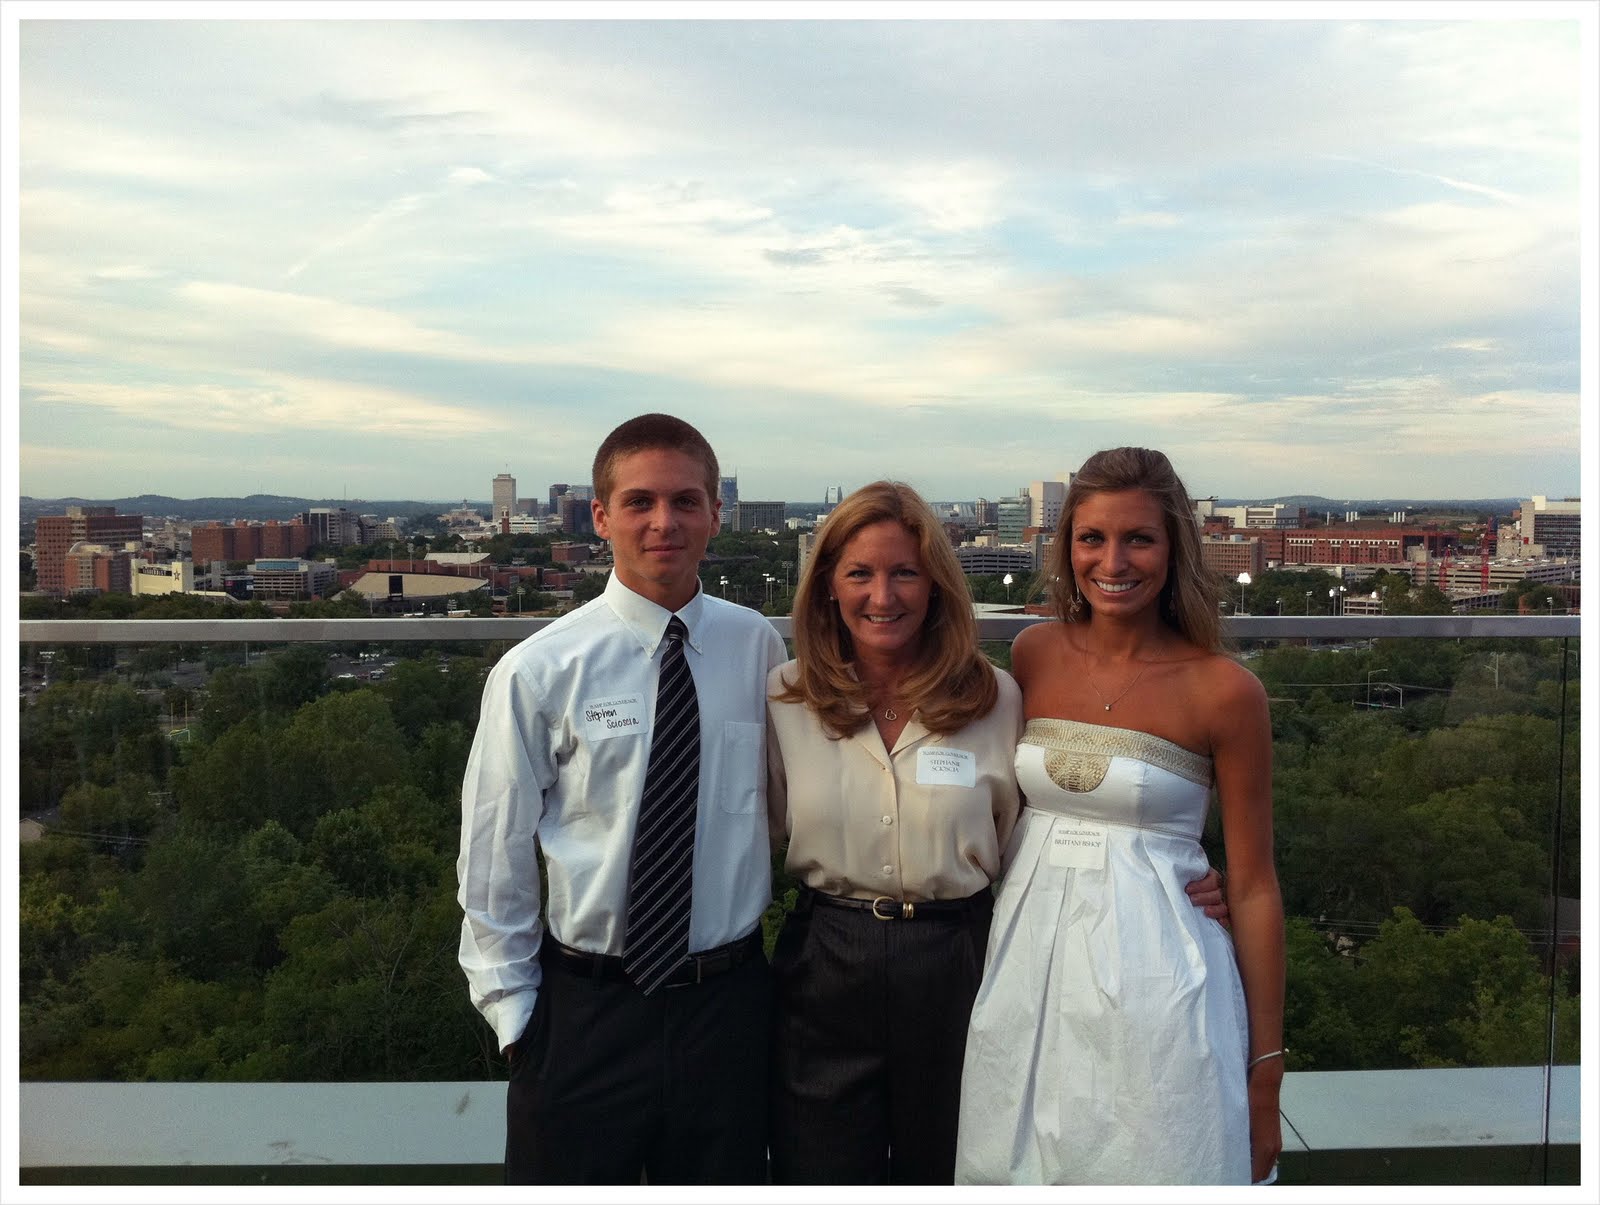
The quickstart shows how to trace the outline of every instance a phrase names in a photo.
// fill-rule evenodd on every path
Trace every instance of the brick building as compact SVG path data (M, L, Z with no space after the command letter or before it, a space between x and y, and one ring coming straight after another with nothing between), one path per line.
M64 559L64 593L132 593L131 580L132 556L127 551L114 549L102 544L79 542L69 549Z
M282 523L274 520L264 523L236 519L232 524L209 523L195 526L191 532L191 556L197 566L220 562L250 562L261 558L294 559L303 555L310 546L310 530L305 524L297 521Z
M142 542L143 515L119 515L112 506L70 506L64 515L39 516L35 525L36 568L38 588L41 592L57 595L68 594L66 556L75 544L92 543L114 548L129 542Z
M1234 582L1240 573L1250 573L1252 577L1260 575L1266 568L1267 560L1263 540L1252 537L1202 535L1201 540L1202 565L1213 574Z

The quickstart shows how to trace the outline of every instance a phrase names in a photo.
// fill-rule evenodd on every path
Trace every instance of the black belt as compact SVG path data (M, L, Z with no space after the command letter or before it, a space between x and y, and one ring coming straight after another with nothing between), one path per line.
M878 920L955 919L992 906L993 896L991 888L985 888L968 897L953 900L907 901L885 895L869 899L829 895L802 885L798 893L797 908L819 905L868 912Z
M663 986L671 987L695 984L732 970L762 951L762 933L759 927L745 937L709 950L690 954L663 982ZM588 978L611 982L628 982L629 977L625 971L623 957L578 950L558 942L547 933L541 945L541 953L565 968Z

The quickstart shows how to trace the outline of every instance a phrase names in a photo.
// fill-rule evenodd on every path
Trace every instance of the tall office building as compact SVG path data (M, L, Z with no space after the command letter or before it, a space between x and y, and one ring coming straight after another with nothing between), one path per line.
M735 503L731 511L723 510L723 525L729 530L736 532L771 531L775 532L785 530L785 502L748 500Z
M843 499L842 485L833 485L826 488L823 508L821 513L825 515L831 513Z
M1026 493L1000 499L997 505L997 538L1002 545L1019 545L1023 543L1023 530L1029 526L1032 511L1030 497Z
M721 504L721 513L725 523L732 517L733 509L739 501L738 483L737 476L722 476L719 480L719 497Z
M73 545L83 541L111 546L142 541L143 517L139 515L120 515L110 506L69 506L65 514L40 516L35 525L36 566L38 589L45 593L59 595L67 593L66 557Z
M1551 500L1547 496L1536 495L1521 503L1519 523L1520 555L1529 556L1575 557L1580 555L1581 514L1579 499Z
M548 495L548 509L547 513L553 516L559 514L559 499L567 494L569 487L568 483L555 483L549 486Z
M580 496L577 488L559 496L555 501L555 514L559 517L561 530L573 535L594 533L592 510L588 499ZM584 493L592 492L591 487L581 487Z
M1067 474L1065 479L1030 482L1028 494L1030 509L1029 526L1050 530L1054 530L1063 508L1071 474Z
M296 518L307 527L311 544L339 547L364 543L364 532L360 516L344 507L332 508L309 508Z
M492 482L492 520L498 523L517 513L516 479L508 473L502 473L495 476Z

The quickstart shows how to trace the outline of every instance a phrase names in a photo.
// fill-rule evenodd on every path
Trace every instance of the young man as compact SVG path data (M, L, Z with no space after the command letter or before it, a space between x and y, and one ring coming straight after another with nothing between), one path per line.
M771 897L763 751L766 672L786 659L783 642L761 615L702 593L697 568L720 523L716 455L697 430L672 416L653 414L629 420L607 436L594 459L594 529L611 543L615 567L603 595L538 632L505 655L489 676L464 781L459 901L465 912L459 956L474 1003L493 1027L512 1067L507 1097L506 1177L513 1183L686 1183L765 1183L765 1103L770 986L759 921ZM549 902L542 917L536 846L543 852Z

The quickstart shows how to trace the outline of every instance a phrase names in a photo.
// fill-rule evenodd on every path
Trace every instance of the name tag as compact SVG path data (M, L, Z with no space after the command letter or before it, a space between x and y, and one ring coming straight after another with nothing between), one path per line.
M1051 866L1100 870L1105 864L1107 833L1105 828L1075 817L1056 817L1050 839L1049 859Z
M917 764L917 781L919 785L948 785L969 788L974 787L976 782L976 760L974 752L942 746L923 746L918 749Z
M586 701L582 706L581 713L587 740L591 743L621 735L635 735L645 732L648 727L644 698L640 693Z

